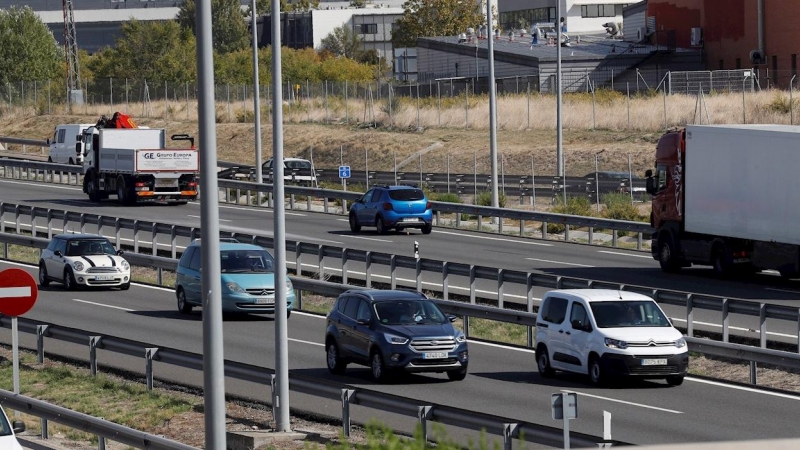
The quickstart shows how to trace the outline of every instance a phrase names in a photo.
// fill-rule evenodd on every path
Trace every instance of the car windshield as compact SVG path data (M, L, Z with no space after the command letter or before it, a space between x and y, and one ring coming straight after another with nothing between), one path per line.
M300 169L311 170L311 164L309 161L295 160L289 160L284 162L284 166L289 169Z
M423 191L420 189L400 189L396 190L389 190L389 196L392 200L407 201L417 201L421 200L425 198Z
M381 324L388 325L437 324L443 324L449 321L439 307L433 302L429 300L393 300L391 301L380 301L375 304L375 310L377 319Z
M274 271L274 259L266 250L231 250L221 251L221 273L248 273L252 272L265 273Z
M101 255L105 254L112 255L116 254L116 250L108 240L96 239L89 239L85 240L71 240L67 242L66 256L97 255Z
M671 325L667 318L662 312L655 302L651 300L645 300L641 301L613 301L591 302L590 305L598 328L641 327L670 327Z

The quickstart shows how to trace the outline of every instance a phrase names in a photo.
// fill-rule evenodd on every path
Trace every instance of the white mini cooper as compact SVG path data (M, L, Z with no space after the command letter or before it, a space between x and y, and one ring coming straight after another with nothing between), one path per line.
M94 287L119 287L124 290L130 289L130 265L125 259L121 257L122 251L117 251L108 239L102 236L90 234L61 234L53 237L47 248L43 250L39 264L39 286L47 286L51 280L62 283L67 290L76 290L79 286Z

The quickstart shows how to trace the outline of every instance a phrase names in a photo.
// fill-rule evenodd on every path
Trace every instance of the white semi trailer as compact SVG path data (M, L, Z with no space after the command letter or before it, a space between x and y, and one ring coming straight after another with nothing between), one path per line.
M173 204L184 204L197 198L199 167L199 155L194 146L193 138L187 135L172 135L171 140L186 140L191 142L191 148L166 148L166 131L162 129L123 129L90 127L80 135L79 141L82 145L84 158L84 178L83 189L92 201L98 202L114 194L121 203L128 205L147 202L167 202Z

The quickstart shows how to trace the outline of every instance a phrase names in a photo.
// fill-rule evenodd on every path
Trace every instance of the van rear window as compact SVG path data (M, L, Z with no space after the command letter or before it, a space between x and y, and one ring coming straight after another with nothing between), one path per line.
M400 190L390 190L389 193L390 198L394 200L405 201L417 201L421 200L425 198L423 191L419 189L402 189Z

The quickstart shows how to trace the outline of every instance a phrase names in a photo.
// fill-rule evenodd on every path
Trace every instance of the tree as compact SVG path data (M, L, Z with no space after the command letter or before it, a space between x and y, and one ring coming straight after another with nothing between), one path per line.
M211 0L211 9L213 17L212 24L213 47L216 52L225 53L243 49L250 45L250 34L247 20L238 0ZM196 37L196 7L195 0L184 0L179 9L176 19L182 28L189 29Z
M471 0L408 0L403 4L404 14L395 24L396 29L392 35L392 42L395 48L406 47L416 47L418 38L436 36L454 36L464 32L469 27L477 28L477 26L486 22L485 18L482 13L482 2Z
M320 49L328 51L335 55L353 59L357 59L362 51L362 41L360 37L354 33L351 27L345 24L334 29L329 35L322 39Z
M13 6L8 10L0 9L0 84L25 80L49 80L55 78L59 73L63 74L63 52L55 40L52 33L33 10L27 6L20 8Z

